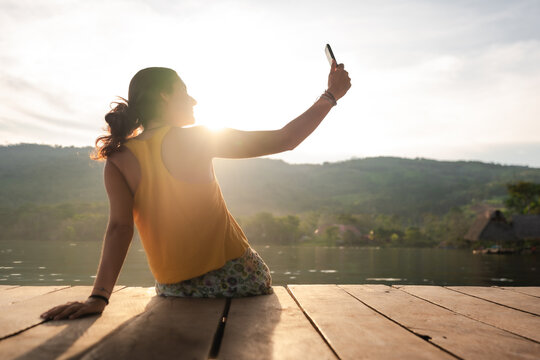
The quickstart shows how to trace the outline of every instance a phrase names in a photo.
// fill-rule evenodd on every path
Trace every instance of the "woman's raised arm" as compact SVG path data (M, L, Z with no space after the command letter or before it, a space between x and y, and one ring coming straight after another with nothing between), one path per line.
M254 131L245 131L227 128L222 130L212 131L202 126L194 127L200 136L204 148L210 157L233 158L245 158L262 156L292 150L313 132L329 112L333 105L330 101L321 97L308 109L302 114L278 130ZM334 60L328 79L328 91L333 94L336 100L344 96L351 86L350 79L342 64L337 65Z

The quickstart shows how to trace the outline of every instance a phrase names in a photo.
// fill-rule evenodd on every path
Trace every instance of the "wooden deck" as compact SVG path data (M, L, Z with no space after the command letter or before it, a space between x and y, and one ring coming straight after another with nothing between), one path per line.
M38 315L54 306L70 301L84 301L91 292L92 286L28 286L0 285L0 359L296 359L540 359L540 287L505 287L386 285L292 285L274 287L275 293L271 295L228 299L163 298L156 295L153 287L134 287L116 286L105 312L73 320L45 321Z

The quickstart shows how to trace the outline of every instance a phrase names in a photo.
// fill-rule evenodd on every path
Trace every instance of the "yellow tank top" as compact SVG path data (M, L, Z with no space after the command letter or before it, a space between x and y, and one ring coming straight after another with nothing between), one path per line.
M133 152L139 163L141 171L141 179L134 196L134 205L133 212L134 220L147 256L149 267L156 281L163 284L171 284L195 277L223 266L227 261L242 256L250 245L244 233L227 208L215 175L211 183L191 183L178 180L171 175L161 160L161 146L163 138L171 126L165 126L156 130L152 137L143 140L129 139L124 145Z

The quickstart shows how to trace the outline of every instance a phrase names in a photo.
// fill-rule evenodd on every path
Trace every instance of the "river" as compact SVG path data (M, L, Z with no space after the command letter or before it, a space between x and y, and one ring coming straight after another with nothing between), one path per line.
M292 246L257 245L251 245L267 263L271 271L274 285L297 284L389 284L508 286L540 286L540 254L514 255L475 255L469 250L449 249L337 247ZM52 242L30 241L0 241L0 284L35 285L92 285L97 271L102 242L85 242L73 243L62 241ZM146 257L141 242L137 239L132 242L116 284L131 286L154 286L154 280L146 262Z

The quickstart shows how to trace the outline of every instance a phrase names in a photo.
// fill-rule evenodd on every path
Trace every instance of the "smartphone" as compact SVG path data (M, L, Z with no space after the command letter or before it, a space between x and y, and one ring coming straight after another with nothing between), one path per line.
M336 62L337 64L337 61L329 44L326 44L325 48L325 52L328 60L330 64L330 67L332 64L332 60L336 60Z

